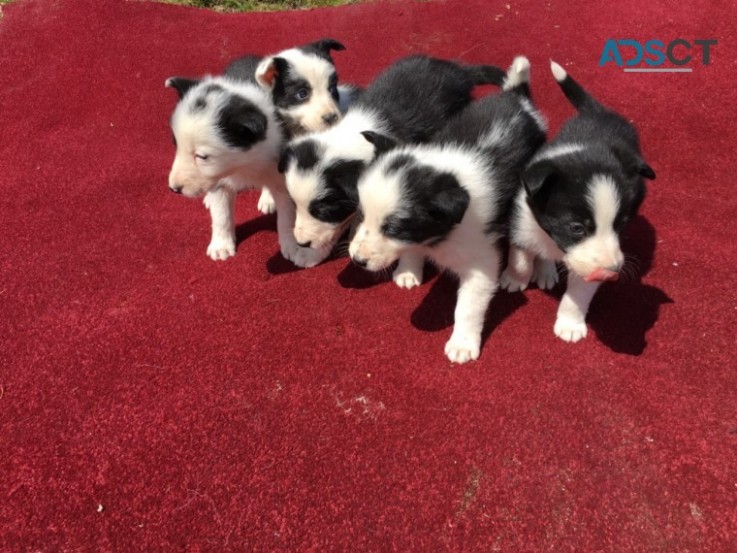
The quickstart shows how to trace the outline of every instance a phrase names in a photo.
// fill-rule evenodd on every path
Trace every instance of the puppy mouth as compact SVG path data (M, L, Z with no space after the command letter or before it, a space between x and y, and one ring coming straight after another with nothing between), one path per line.
M606 269L600 268L593 271L583 279L587 282L598 282L617 281L619 278L619 273Z

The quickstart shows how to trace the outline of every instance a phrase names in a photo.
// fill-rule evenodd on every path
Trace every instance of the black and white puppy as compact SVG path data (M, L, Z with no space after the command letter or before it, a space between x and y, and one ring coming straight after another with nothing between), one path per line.
M390 143L424 143L444 125L448 118L470 104L472 88L480 84L501 84L506 74L501 69L491 66L463 66L449 61L417 55L401 59L387 68L367 87L338 124L324 132L309 134L291 142L280 159L280 170L285 171L288 190L296 205L295 239L304 247L292 260L299 266L311 267L324 260L349 224L358 204L357 181L364 169L374 158L377 146L372 141L387 138Z
M329 38L307 46L287 51L284 57L277 56L264 59L257 56L248 56L235 61L228 68L225 75L197 80L175 77L168 79L165 85L177 89L179 101L171 118L171 126L176 146L176 154L169 176L169 187L174 191L192 197L203 196L212 218L212 238L206 252L213 260L223 260L235 254L234 202L237 193L248 188L263 187L271 193L259 203L262 212L272 212L271 201L278 209L277 223L281 252L288 257L299 249L293 237L294 206L286 191L283 177L277 170L278 157L287 138L284 123L289 118L293 130L302 125L313 125L317 128L323 128L339 116L335 95L335 70L329 55L330 49L339 49L343 46ZM268 59L281 70L270 77L273 88L258 83L261 68ZM318 118L308 118L308 111L319 114ZM310 97L322 98L312 104ZM300 80L300 70L307 76ZM300 87L292 94L293 86Z
M325 130L341 118L341 104L352 99L354 88L338 85L338 76L330 52L346 50L343 44L332 38L325 38L309 44L285 50L265 57L245 56L230 63L225 71L226 75L243 80L253 80L269 93L289 139L308 132ZM258 209L265 214L271 213L276 209L268 189L264 188L258 203Z
M420 284L423 261L426 257L458 276L460 280L453 333L445 346L445 354L452 362L463 363L478 358L487 307L497 288L502 254L497 242L506 231L506 219L510 205L519 187L519 173L545 140L545 123L529 99L529 61L523 57L517 57L509 70L501 95L486 97L468 107L454 118L437 138L439 144L407 145L392 150L378 158L360 178L358 186L360 223L348 249L353 262L372 271L384 270L400 259L394 280L401 286Z
M579 113L565 124L556 138L537 153L523 174L524 187L516 200L511 226L509 263L502 277L502 285L510 291L523 290L532 278L542 288L552 287L557 281L556 261L562 263L567 270L567 288L559 307L554 329L555 335L566 341L577 342L588 334L585 319L591 301L601 282L616 280L625 261L620 246L620 237L627 224L635 215L647 192L642 178L655 179L655 173L643 160L636 131L623 117L604 107L591 96L556 63L551 61L551 70L565 95Z

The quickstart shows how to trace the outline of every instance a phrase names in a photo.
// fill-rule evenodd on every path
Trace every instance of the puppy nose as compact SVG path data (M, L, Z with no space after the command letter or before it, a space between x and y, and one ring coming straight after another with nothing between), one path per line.
M330 113L330 114L323 115L322 118L327 124L331 124L335 123L338 119L338 114L334 113Z
M182 186L177 185L173 185L169 187L172 191L178 194L181 194L182 192Z
M302 242L298 242L298 245L301 247L305 248L309 248L311 244L311 241L307 240L309 241Z
M360 258L360 257L355 256L351 258L353 262L361 267L365 268L367 265L368 261L365 259Z

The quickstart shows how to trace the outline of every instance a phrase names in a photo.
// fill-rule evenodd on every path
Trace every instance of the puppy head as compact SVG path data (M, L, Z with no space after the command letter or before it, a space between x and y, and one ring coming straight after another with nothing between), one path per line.
M293 136L326 129L337 122L341 115L339 108L338 77L330 54L330 50L345 50L344 45L332 39L324 39L305 46L286 50L276 55L264 58L258 66L256 72L256 80L263 89L270 92L274 103L289 132Z
M176 78L167 79L166 85L176 89L180 98L171 118L171 127L176 148L176 153L169 177L169 186L171 190L189 197L201 196L216 187L219 181L233 173L237 168L268 155L266 144L269 124L267 109L258 98L260 91L251 85L258 94L249 98L225 81L209 78L199 81Z
M294 234L298 243L318 248L328 247L334 244L351 221L358 205L357 183L362 172L375 155L374 146L353 129L352 118L346 118L337 126L324 133L312 134L291 143L283 152L279 162L279 171L285 173L287 189L296 206L296 216Z
M616 155L596 156L584 149L564 156L534 162L522 175L527 195L527 201L538 223L551 237L564 254L563 260L568 268L587 281L616 280L625 261L620 245L620 237L627 224L636 214L645 196L645 187L641 177L655 174L644 164L623 164Z
M405 250L416 247L433 247L445 239L462 220L468 208L470 196L452 173L419 161L410 150L405 149L390 153L369 169L361 179L358 186L360 223L348 250L355 263L374 271L389 267Z

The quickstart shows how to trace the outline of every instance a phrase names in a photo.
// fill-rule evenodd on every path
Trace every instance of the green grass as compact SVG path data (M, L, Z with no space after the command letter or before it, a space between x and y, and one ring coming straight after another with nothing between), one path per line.
M212 9L225 12L260 11L272 11L292 9L301 9L319 7L328 7L354 3L359 0L159 0L166 3L179 4L189 6ZM0 0L0 2L6 2L11 0Z

